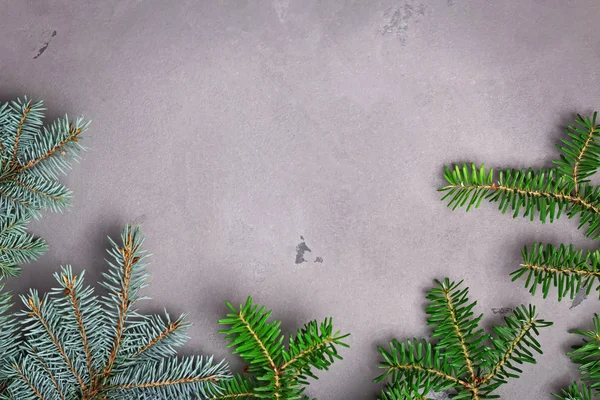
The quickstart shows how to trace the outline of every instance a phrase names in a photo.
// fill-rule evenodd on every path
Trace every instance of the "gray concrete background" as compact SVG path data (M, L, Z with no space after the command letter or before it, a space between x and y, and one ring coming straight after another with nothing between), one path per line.
M507 274L519 265L521 246L532 241L571 242L588 249L595 246L567 219L550 226L502 216L489 204L472 213L452 212L438 199L443 165L472 160L496 167L546 167L557 154L554 145L575 112L586 113L599 106L599 1L535 0L503 1L436 0L328 1L25 1L7 0L0 9L0 97L5 100L24 94L46 100L51 118L66 112L92 119L85 159L65 180L75 192L74 209L66 215L47 215L33 230L48 239L51 250L11 285L19 293L28 287L47 288L58 265L70 263L97 279L104 268L105 235L117 233L126 221L141 222L153 257L149 310L167 307L171 312L190 312L192 338L186 350L227 357L235 368L241 364L229 353L215 323L225 312L224 301L242 302L248 294L272 309L288 333L310 319L331 316L339 329L353 333L343 359L311 386L308 394L327 400L374 398L378 386L369 382L377 373L377 346L395 338L427 335L424 293L436 278L465 279L488 327L502 319L490 309L530 302L539 305L540 314L557 323L540 338L547 353L499 392L506 399L551 399L550 393L569 383L577 371L563 354L575 340L566 330L589 325L598 303L591 299L570 311L570 303L531 297L520 285L511 283ZM302 264L295 264L301 235L311 250Z

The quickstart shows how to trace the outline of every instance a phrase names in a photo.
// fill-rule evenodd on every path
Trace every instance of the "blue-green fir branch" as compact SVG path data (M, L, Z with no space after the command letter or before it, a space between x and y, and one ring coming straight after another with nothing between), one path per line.
M72 162L78 160L83 147L80 141L89 124L80 118L72 120L66 116L53 122L48 126L43 126L45 108L42 101L33 101L26 98L0 104L0 210L10 205L31 212L36 216L41 209L49 209L55 211L63 211L68 205L72 193L57 180L58 176L67 172Z
M560 159L554 161L562 175L567 179L572 181L575 185L574 190L577 193L579 185L588 182L590 177L595 173L600 166L600 144L598 141L600 133L600 125L596 124L597 116L597 112L594 112L592 118L585 118L580 115L577 116L574 124L568 126L566 130L570 140L563 139L560 143L555 146L562 152Z
M561 394L553 394L554 397L561 400L594 400L594 398L592 389L584 384L573 383L569 388L561 390Z
M0 381L5 382L6 388L1 395L11 399L105 400L110 399L207 399L222 393L220 382L231 377L226 364L213 362L212 358L194 357L177 357L176 351L186 340L185 328L189 326L184 315L174 320L167 314L163 317L155 315L145 316L138 313L135 305L141 298L138 291L146 285L147 274L145 270L148 255L142 247L143 238L138 229L126 227L122 235L122 244L111 241L109 269L101 283L110 292L104 297L95 296L93 288L84 284L84 274L75 274L69 266L54 275L57 285L48 295L40 296L34 289L21 298L25 309L19 314L21 326L18 332L0 329L0 340L7 336L7 349L0 348L5 357L0 360ZM0 297L0 312L6 299Z

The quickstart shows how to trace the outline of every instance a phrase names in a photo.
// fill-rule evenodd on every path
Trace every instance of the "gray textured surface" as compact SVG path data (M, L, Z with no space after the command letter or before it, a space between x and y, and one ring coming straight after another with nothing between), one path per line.
M566 329L587 326L598 305L590 299L570 310L570 303L533 298L507 276L519 264L521 246L532 241L569 242L591 248L572 220L544 226L500 215L491 205L468 214L446 210L438 195L443 164L472 160L496 167L547 166L556 154L554 146L574 112L588 112L600 104L598 21L600 1L481 1L455 0L323 1L36 1L9 0L2 3L0 22L0 96L4 100L23 94L45 99L51 117L66 112L92 118L88 154L67 180L77 196L69 215L47 215L34 229L49 240L51 251L11 286L21 292L29 285L44 289L59 264L70 263L98 278L107 234L117 234L123 222L142 222L153 258L149 309L166 307L173 312L188 311L194 324L188 349L234 360L228 353L215 321L225 312L224 301L240 302L249 294L270 307L289 331L309 319L332 315L339 329L351 332L351 350L309 390L322 400L365 399L374 397L377 355L375 346L393 338L425 335L424 292L437 277L465 278L488 326L503 317L491 310L532 301L556 325L541 338L546 352L537 366L526 366L524 376L501 389L502 398L550 399L549 392L567 384L576 371L563 354L573 340ZM295 263L302 241L312 252L303 251L304 263Z

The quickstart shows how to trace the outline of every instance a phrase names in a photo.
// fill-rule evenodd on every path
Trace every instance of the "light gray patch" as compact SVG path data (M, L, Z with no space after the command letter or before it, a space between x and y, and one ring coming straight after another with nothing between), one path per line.
M321 257L316 257L315 261L313 262L318 263L323 263L323 258Z
M438 392L434 392L432 391L428 393L426 397L429 399L434 400L450 400L450 397L447 391Z
M54 30L51 35L50 37L38 51L37 55L33 57L33 59L37 59L39 57L45 52L49 45L52 37L56 36L57 32L58 31Z
M306 244L304 240L303 236L300 236L302 242L297 245L296 248L296 253L297 251L295 263L300 264L304 262L308 262L304 257L305 252L311 252L311 250Z
M509 307L503 307L501 308L493 308L491 309L493 313L493 314L497 314L504 315L510 313L514 311L514 309Z
M272 4L275 11L280 22L281 23L285 23L288 12L289 4L289 0L274 0Z
M140 225L141 225L145 222L147 218L147 214L144 213L133 219L130 223L130 224L135 226Z
M397 37L404 46L407 40L407 33L410 20L417 16L424 16L426 11L426 6L420 3L415 5L413 1L408 1L408 2L388 8L383 16L385 23L381 29L381 33L383 36L391 34Z
M569 309L572 309L580 305L583 301L587 299L587 288L586 286L582 286L578 292L577 292L573 301Z

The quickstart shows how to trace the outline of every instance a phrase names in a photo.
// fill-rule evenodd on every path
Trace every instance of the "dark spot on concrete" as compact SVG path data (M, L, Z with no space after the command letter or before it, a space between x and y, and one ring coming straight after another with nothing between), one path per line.
M586 286L582 286L578 292L577 292L573 301L569 309L572 309L576 307L582 303L583 301L587 299L587 288Z
M514 311L514 309L509 307L505 307L501 308L492 308L492 312L495 314L505 315Z
M454 6L455 2L454 4L454 0L447 0L447 5L450 7Z
M54 30L51 35L50 37L38 51L37 55L33 57L33 59L37 59L39 57L45 52L49 45L52 37L56 36L57 32L58 31Z
M323 258L321 257L316 257L315 261L313 262L318 263L323 263Z
M384 14L385 23L381 30L382 35L391 34L399 38L402 44L406 44L407 37L407 33L409 26L409 21L416 16L421 16L425 15L426 7L425 5L420 3L415 5L414 2L409 0L403 4L390 7Z
M300 264L304 262L307 262L304 257L305 252L311 252L311 250L306 244L303 237L301 235L300 237L302 241L302 242L297 245L296 248L296 253L297 251L295 263Z

